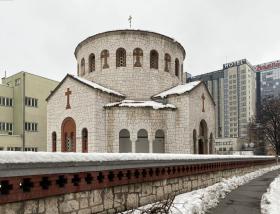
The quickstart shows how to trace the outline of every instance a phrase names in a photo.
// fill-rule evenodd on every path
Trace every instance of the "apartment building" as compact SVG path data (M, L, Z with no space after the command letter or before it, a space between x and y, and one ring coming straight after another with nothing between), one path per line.
M58 84L59 82L26 72L20 72L16 74L2 79L2 84L0 84L0 150L17 151L46 151L46 144L47 138L46 127L47 123L46 118L47 111L46 106L46 100L45 100L50 93Z

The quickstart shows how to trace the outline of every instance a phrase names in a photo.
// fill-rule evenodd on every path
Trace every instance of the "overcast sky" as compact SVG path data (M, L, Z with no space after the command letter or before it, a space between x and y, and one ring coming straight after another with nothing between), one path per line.
M280 59L280 0L136 0L0 0L0 76L3 77L5 69L9 76L22 70L54 79L61 80L68 73L76 74L76 63L73 50L80 41L94 34L109 30L128 28L128 16L133 15L132 28L158 32L174 38L182 44L186 50L185 71L194 75L221 69L223 63L245 58L254 64Z

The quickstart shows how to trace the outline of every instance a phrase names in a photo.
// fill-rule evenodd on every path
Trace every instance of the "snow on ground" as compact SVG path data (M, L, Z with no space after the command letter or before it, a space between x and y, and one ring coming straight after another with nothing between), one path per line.
M190 91L199 84L202 82L200 81L196 81L192 82L181 85L176 86L170 89L158 94L152 97L159 97L163 98L173 94L175 94L179 95L184 93Z
M263 194L261 202L261 213L264 214L279 214L280 212L280 200L279 202L280 196L280 174L279 176L274 179L274 180L270 185L266 193L264 194Z
M176 196L173 202L172 207L169 213L172 214L204 214L208 210L218 205L219 201L227 195L228 193L242 185L270 171L275 170L280 168L280 166L272 166L274 167L269 167L252 172L246 174L242 176L234 176L228 179L224 179L224 180L211 186L204 188L196 190ZM133 212L129 211L125 212L131 214L140 214L144 210L154 205L150 204L139 208ZM278 192L278 198L280 195ZM277 199L275 197L275 202Z
M176 107L174 105L170 104L163 104L158 102L152 101L141 101L127 100L123 100L123 101L112 103L108 103L110 104L105 105L105 107L150 107L154 109L162 109L167 108L176 109Z
M33 163L56 162L81 162L94 161L98 162L115 161L134 161L138 160L147 161L176 160L180 161L200 160L211 160L234 159L262 159L273 158L273 156L262 156L228 155L204 155L182 154L165 154L143 153L88 153L79 153L47 152L26 152L4 151L0 151L0 164L11 163Z

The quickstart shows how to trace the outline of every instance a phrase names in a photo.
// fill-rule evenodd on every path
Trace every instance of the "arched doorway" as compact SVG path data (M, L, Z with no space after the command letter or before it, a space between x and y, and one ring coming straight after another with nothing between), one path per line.
M76 152L76 126L75 121L70 117L66 117L62 123L61 130L61 142L62 140L61 147L61 151L64 152Z
M122 153L128 153L132 152L132 144L130 138L130 132L126 129L122 129L119 133L119 152Z
M208 154L208 137L207 139L208 133L208 129L207 124L205 120L201 120L199 127L198 149L198 153L201 154Z
M155 134L155 139L153 143L153 152L156 153L165 153L165 136L163 130L157 130Z

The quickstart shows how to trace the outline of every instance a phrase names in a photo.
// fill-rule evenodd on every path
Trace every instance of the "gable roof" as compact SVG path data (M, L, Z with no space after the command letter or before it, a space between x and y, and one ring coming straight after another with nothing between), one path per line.
M200 85L203 84L212 101L214 104L215 106L215 103L212 96L207 87L203 81L197 80L199 81L195 81L191 82L181 85L176 86L160 93L156 95L152 96L152 98L162 98L162 99L172 95L181 95L185 93L191 92L192 91Z
M68 78L70 78L81 83L90 87L94 89L96 89L105 93L107 93L111 95L120 97L125 98L125 95L122 94L113 90L107 88L84 78L69 74L67 74L63 79L57 86L50 94L46 99L47 102L52 96L65 81Z
M193 82L192 82L181 85L176 86L165 91L153 96L153 98L164 98L169 96L170 95L176 95L174 94L178 95L185 94L183 93L188 92L192 90L202 82L200 81L195 81Z

